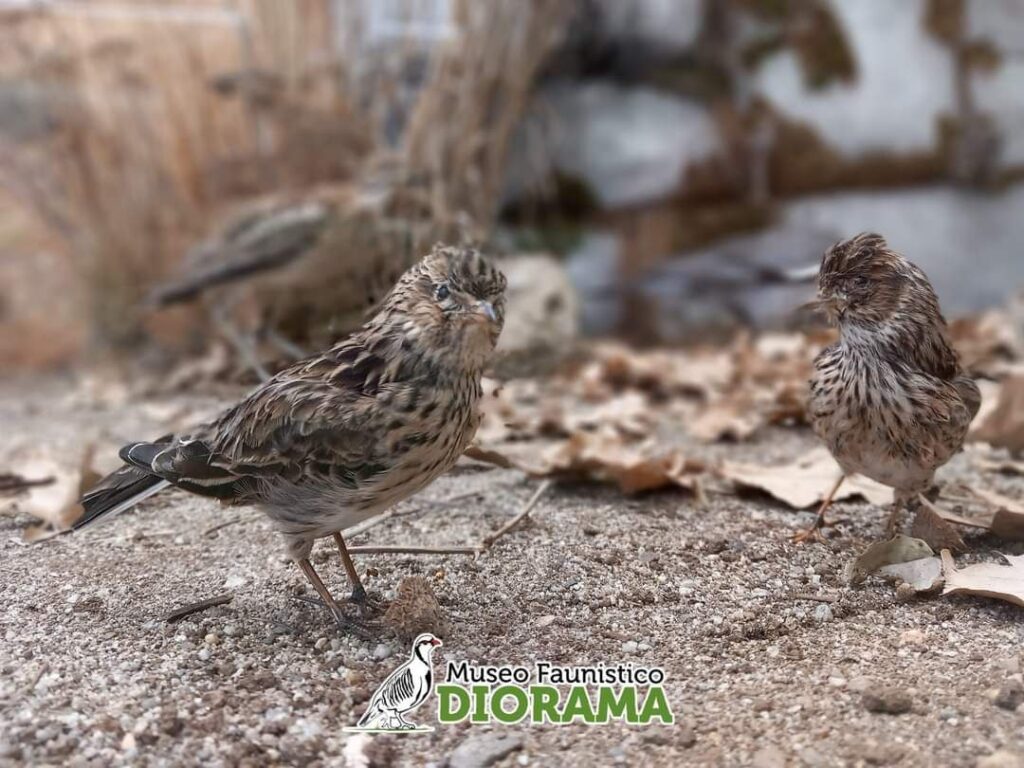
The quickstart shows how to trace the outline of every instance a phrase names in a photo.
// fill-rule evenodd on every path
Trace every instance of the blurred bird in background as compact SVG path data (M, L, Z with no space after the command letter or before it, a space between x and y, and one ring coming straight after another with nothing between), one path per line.
M918 501L931 484L936 470L962 448L970 423L980 408L981 394L977 384L966 376L950 340L948 328L929 278L916 266L890 248L880 235L865 233L836 244L825 253L820 269L818 306L839 329L839 341L821 352L815 360L808 411L811 425L830 450L845 474L859 473L894 489L894 504L887 529L894 534L901 509ZM801 541L819 535L828 505L842 481L841 477L820 509L815 524L796 538Z
M418 492L454 465L474 436L480 421L481 380L503 326L505 276L473 249L440 246L403 274L374 317L355 333L327 351L287 367L233 407L189 434L130 444L119 452L125 464L82 497L85 513L75 525L76 530L119 513L169 486L227 501L259 504L286 537L290 553L339 624L350 624L308 559L315 538L334 537L352 585L354 602L363 604L367 596L339 532Z
M305 356L305 348L321 348L357 329L427 245L431 227L408 218L389 217L384 210L384 196L353 186L326 186L303 194L277 195L250 202L230 213L215 233L189 251L180 275L154 288L147 303L156 309L194 300L204 301L214 326L236 350L241 361L263 381L270 379L267 356L295 360ZM264 353L264 343L272 348Z

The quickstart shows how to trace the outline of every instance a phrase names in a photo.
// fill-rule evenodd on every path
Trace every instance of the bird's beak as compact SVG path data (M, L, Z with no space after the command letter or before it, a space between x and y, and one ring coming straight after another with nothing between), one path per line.
M846 296L842 294L836 294L825 297L819 297L798 307L798 311L825 312L831 319L842 317L848 306L848 300Z
M436 638L433 638L429 641L432 646L437 647L441 646L443 645L442 641Z
M485 318L492 323L497 323L498 317L495 309L492 303L488 301L479 301L476 306L477 314Z

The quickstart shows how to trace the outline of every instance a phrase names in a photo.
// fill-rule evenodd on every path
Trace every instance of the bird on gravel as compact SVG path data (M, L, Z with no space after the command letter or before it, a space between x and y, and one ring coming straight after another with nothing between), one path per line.
M125 465L83 496L84 516L73 526L76 530L115 515L168 486L237 503L259 504L284 535L290 554L340 624L347 624L344 614L308 560L315 539L333 535L353 589L352 601L365 606L366 595L340 531L418 492L454 465L474 436L480 420L481 379L503 325L505 276L474 249L438 246L399 278L378 312L362 328L327 351L289 366L210 422L186 435L127 445L119 453Z
M443 643L430 633L422 633L415 639L410 658L391 673L381 684L373 695L357 727L371 729L403 730L416 729L415 725L405 720L405 716L419 707L429 695L433 686L432 652Z
M819 270L817 307L824 310L839 330L839 340L816 356L812 373L808 415L814 431L825 442L845 475L859 473L894 489L894 502L887 530L895 532L901 509L924 498L920 495L930 487L935 471L961 449L970 424L982 403L978 386L966 376L951 341L934 289L923 271L890 248L879 234L863 233L833 246L825 253ZM800 541L820 537L827 507L842 481L841 476L821 507L813 525L795 538Z
M263 382L270 377L256 343L262 337L288 360L306 357L299 342L333 342L360 326L399 277L415 261L427 234L425 225L387 216L379 195L357 192L351 187L324 187L299 195L272 196L253 201L232 212L210 237L190 250L180 275L154 287L147 299L148 307L163 308L203 298L209 307L211 320L244 362Z

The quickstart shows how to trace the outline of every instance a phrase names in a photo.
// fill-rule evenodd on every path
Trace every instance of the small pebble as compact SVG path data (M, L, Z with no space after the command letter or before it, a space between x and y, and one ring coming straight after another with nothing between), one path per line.
M826 603L822 603L817 606L814 611L814 619L818 622L822 623L832 621L834 615L831 606Z
M1006 681L998 690L993 698L993 702L996 706L1009 711L1016 711L1019 706L1024 702L1024 685L1018 680L1011 679Z
M893 686L877 685L871 687L864 691L862 699L863 705L868 712L897 715L911 712L913 701L909 693L899 688Z
M639 647L637 642L633 640L629 640L624 642L621 647L623 652L626 653L633 654L637 652Z
M373 658L376 660L383 660L392 655L392 650L387 644L381 643L373 649Z

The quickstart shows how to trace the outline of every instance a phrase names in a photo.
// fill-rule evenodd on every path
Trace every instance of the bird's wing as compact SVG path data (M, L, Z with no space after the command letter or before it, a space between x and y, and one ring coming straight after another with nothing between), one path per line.
M191 299L210 287L230 282L287 264L300 257L317 243L325 230L332 210L327 203L315 200L262 208L239 215L218 235L202 243L192 250L186 259L190 266L181 277L158 286L151 294L148 301L157 306L164 306Z
M970 418L972 421L980 409L982 398L981 392L975 381L966 376L959 376L952 382L968 410L970 414Z
M246 475L282 475L294 479L306 471L332 475L337 482L353 486L386 470L387 447L383 437L396 416L378 402L377 397L388 364L382 357L369 350L358 336L324 354L285 369L206 428L204 437L215 456L213 463L229 472Z
M911 407L910 420L916 427L908 432L913 436L904 442L904 449L930 463L938 466L946 461L961 448L971 422L980 404L980 393L974 383L963 377L950 382L930 375L914 375L908 391L911 395Z

